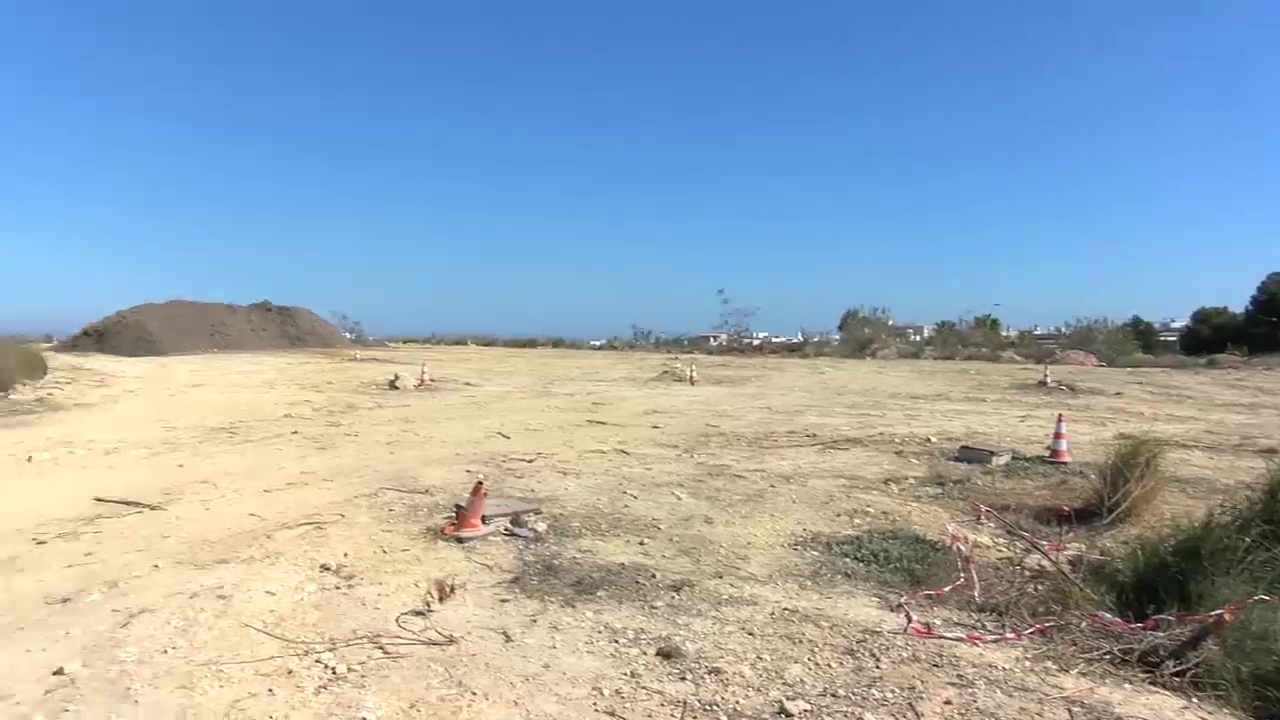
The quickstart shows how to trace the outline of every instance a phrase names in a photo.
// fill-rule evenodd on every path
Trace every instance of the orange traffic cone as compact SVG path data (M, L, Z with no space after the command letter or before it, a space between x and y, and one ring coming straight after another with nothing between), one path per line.
M427 363L424 361L421 365L418 379L416 385L417 388L422 388L431 386L433 383L428 370Z
M465 506L460 504L455 506L455 521L442 528L442 534L460 540L467 540L482 537L495 531L495 527L484 525L483 514L485 509L487 493L484 482L480 480L475 483Z
M696 385L699 379L695 363L691 363L687 372L687 379L690 385Z
M1055 425L1049 449L1049 454L1046 459L1047 461L1062 464L1066 464L1072 462L1071 455L1067 444L1065 418L1063 414L1059 412Z

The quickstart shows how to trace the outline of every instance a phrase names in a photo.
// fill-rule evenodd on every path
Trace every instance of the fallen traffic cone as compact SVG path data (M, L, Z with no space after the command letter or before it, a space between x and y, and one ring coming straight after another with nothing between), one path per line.
M465 506L460 504L455 506L455 520L441 529L442 534L462 541L479 538L491 534L497 528L484 524L483 519L487 494L483 479L475 483Z
M1065 418L1063 414L1059 412L1055 425L1049 449L1049 454L1045 459L1050 462L1065 464L1072 462L1072 460L1066 437L1066 429Z
M695 363L690 363L687 373L687 379L690 385L696 385L699 379Z
M426 362L424 361L421 365L419 376L415 387L420 388L432 386L433 384L432 380L430 376Z
M1048 364L1044 364L1044 370L1042 379L1037 384L1047 387L1052 386L1053 382L1051 378L1050 372Z

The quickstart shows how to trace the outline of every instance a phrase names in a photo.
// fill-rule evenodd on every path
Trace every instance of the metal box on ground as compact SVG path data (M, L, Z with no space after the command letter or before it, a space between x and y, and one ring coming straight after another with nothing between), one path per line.
M1007 463L1013 458L1013 449L1009 448L975 443L962 445L957 449L954 459L959 462L995 466L999 466Z

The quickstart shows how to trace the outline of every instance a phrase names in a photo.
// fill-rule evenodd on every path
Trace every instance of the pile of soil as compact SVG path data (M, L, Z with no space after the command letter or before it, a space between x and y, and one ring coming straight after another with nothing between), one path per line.
M123 310L88 325L76 334L58 344L54 350L72 352L94 352L125 356L153 356L226 350L264 350L298 348L334 348L348 345L348 341L336 327L306 308L274 305L266 300L246 306L176 300L162 303L147 303Z
M1239 356L1225 353L1211 355L1206 361L1206 365L1209 367L1237 369L1244 367L1246 363L1245 359Z
M1083 350L1072 349L1070 350L1061 350L1055 353L1053 357L1049 360L1049 364L1058 365L1096 367L1104 365L1094 354Z

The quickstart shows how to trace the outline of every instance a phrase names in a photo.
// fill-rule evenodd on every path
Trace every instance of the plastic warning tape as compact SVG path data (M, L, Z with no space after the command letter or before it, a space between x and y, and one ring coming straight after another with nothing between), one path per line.
M1036 624L1024 630L1011 630L1000 633L983 633L944 631L936 631L921 622L904 606L906 618L905 634L924 639L935 639L962 642L970 644L990 644L1024 640L1032 636L1045 633L1053 624Z
M924 639L937 639L976 644L984 644L1024 640L1063 623L1038 623L1024 630L1008 630L1002 633L981 633L935 630L927 624L919 621L906 604L915 599L939 597L967 584L971 586L974 600L981 601L981 590L971 546L955 527L962 522L974 522L987 525L986 506L974 504L975 516L970 520L946 524L947 543L956 556L959 574L955 581L944 587L920 590L903 595L897 605L905 614L905 634ZM1084 614L1086 618L1099 625L1132 632L1150 632L1159 629L1161 625L1187 625L1219 620L1231 621L1237 614L1256 604L1280 603L1280 597L1261 594L1239 600L1208 613L1169 614L1157 615L1136 623L1126 622L1104 611L1095 611ZM1024 538L1039 545L1049 552L1063 552L1062 543L1050 543L1027 533L1018 531Z
M1237 601L1207 613L1181 614L1168 614L1156 615L1136 623L1127 622L1103 611L1095 611L1087 614L1088 618L1096 623L1107 627L1134 632L1149 632L1157 629L1162 625L1180 625L1199 624L1221 619L1229 622L1238 614L1253 604L1267 604L1280 602L1275 596L1256 595L1249 598Z

